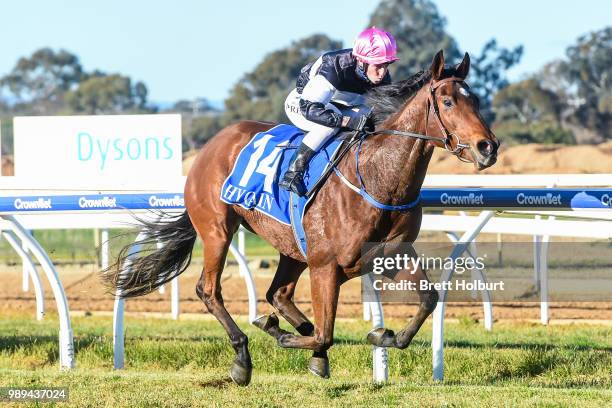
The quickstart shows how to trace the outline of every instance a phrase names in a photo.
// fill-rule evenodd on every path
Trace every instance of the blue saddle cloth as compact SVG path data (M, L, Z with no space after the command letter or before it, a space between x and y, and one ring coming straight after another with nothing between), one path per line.
M303 130L291 125L281 124L265 132L257 133L241 151L237 158L232 171L223 184L220 197L222 201L231 204L236 204L248 209L254 209L284 224L291 225L302 253L306 256L306 242L302 222L303 216L310 201L305 197L299 197L295 194L279 188L278 181L288 168L295 148L300 144L304 136ZM336 138L331 138L310 161L304 176L304 182L309 190L317 181L330 163L331 159L342 142Z

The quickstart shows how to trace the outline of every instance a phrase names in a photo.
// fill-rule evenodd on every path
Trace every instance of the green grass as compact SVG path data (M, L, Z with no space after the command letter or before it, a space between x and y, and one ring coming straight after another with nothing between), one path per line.
M340 320L337 324L334 346L330 352L332 380L320 380L306 371L310 353L300 350L285 350L277 347L272 339L239 319L239 323L249 336L254 368L252 384L244 389L228 382L227 371L234 356L224 331L216 321L127 318L126 370L112 371L112 320L105 317L80 317L73 320L77 369L61 373L58 368L57 321L54 317L39 323L26 316L4 317L0 323L0 386L67 386L70 390L70 406L310 406L372 406L376 405L425 406L606 406L612 399L612 331L610 327L578 325L544 327L530 324L499 323L490 334L470 319L460 319L458 323L447 324L445 357L446 379L442 385L431 381L431 327L427 323L409 348L403 351L390 349L389 364L390 382L384 386L371 383L371 348L363 341L370 326L367 322ZM391 319L387 325L397 330L402 323Z

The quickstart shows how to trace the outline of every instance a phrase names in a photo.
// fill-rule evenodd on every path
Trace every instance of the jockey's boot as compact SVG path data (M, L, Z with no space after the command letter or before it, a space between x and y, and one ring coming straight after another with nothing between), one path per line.
M281 181L279 183L279 187L289 191L294 191L298 196L302 196L306 195L307 191L303 181L304 171L310 160L315 153L316 152L302 142L292 157L291 162Z

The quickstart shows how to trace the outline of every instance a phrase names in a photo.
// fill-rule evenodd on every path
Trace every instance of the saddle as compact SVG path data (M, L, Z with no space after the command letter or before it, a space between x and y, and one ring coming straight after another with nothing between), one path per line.
M281 223L292 226L301 250L306 254L306 244L303 233L302 220L308 205L328 178L334 167L355 143L354 132L344 132L326 142L324 146L312 157L303 177L309 195L300 197L278 187L278 179L288 168L293 151L292 147L299 146L304 136L304 132L292 125L280 124L267 131L255 134L238 156L230 173L223 184L219 198L224 202L257 211Z

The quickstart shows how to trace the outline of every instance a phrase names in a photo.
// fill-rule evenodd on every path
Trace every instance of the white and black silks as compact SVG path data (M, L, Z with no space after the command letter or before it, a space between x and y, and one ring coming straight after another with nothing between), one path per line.
M341 127L343 116L353 117L369 109L365 105L365 100L362 95L373 87L392 83L388 71L380 83L375 85L366 80L365 73L359 73L358 61L351 53L352 49L341 50L325 53L314 62L305 66L301 71L296 82L296 87L287 98L285 105L285 110L290 120L298 127L310 133L303 142L315 151Z

